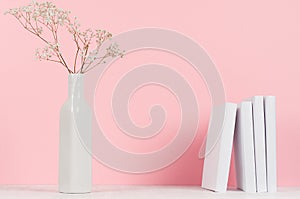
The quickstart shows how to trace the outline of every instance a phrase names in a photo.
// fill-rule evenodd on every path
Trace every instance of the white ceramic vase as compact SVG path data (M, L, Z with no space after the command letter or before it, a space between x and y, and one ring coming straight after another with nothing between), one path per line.
M78 128L81 135L83 134L85 142L87 145L91 144L92 124L91 111L84 97L84 74L70 74L68 78L68 98L62 107L60 114L60 125L59 148L59 191L63 193L86 193L91 192L92 182L92 158L85 145L82 144L82 140L78 133ZM75 125L75 117L77 123Z

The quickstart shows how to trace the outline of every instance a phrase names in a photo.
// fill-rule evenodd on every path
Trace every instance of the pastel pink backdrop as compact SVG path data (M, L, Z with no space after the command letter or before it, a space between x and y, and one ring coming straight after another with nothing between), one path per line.
M277 96L278 186L300 186L299 149L300 136L299 107L300 95L297 88L300 83L299 73L300 33L300 2L296 0L282 1L273 0L259 1L241 1L237 0L221 1L178 1L164 0L140 1L136 0L120 1L100 1L96 0L74 1L57 1L57 5L68 10L78 17L80 22L86 26L104 28L115 34L136 28L152 26L176 30L192 38L204 47L217 66L222 77L228 101L236 102L253 95L273 95ZM61 66L51 63L35 61L34 49L44 44L25 31L12 17L1 15L0 49L1 61L0 96L1 101L0 120L0 184L56 184L58 171L58 122L60 108L67 96L67 73ZM198 151L207 127L209 115L209 96L202 80L193 71L189 65L173 55L156 51L141 51L129 55L109 69L100 86L105 97L109 97L111 84L119 74L139 64L154 62L169 65L185 77L194 89L200 106L200 126L198 134L191 146L181 158L169 167L150 174L136 175L117 172L94 161L93 168L93 180L95 184L165 184L200 185L203 161L197 158ZM168 112L166 126L160 135L161 140L153 140L146 143L131 141L121 136L111 121L111 115L98 112L100 118L107 123L107 135L115 144L132 151L142 152L154 150L162 146L171 139L178 126L178 105L174 97L167 91L155 86L149 86L137 92L129 104L133 120L140 125L146 125L149 121L147 110L152 103L162 103ZM1 0L0 5L0 14L9 8L29 3L28 1L12 0ZM229 185L235 185L234 167L231 167ZM105 105L107 101L99 104L109 111Z

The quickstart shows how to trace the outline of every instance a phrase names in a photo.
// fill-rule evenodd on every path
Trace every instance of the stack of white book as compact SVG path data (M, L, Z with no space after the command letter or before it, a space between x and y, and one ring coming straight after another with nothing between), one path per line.
M202 181L202 187L217 192L226 192L229 173L232 149L234 148L237 184L237 188L247 192L276 192L277 188L276 161L276 117L275 96L255 96L238 104L228 103L224 103L225 116L223 126L217 140L212 140L217 137L213 131L208 130L207 138L206 142L216 142L213 148L205 148L210 151L205 156Z

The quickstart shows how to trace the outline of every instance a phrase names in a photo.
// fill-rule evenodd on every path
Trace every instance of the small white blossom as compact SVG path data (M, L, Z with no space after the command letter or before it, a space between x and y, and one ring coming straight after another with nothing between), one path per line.
M94 49L96 50L92 50L89 54L87 58L88 63L89 62L92 62L96 60L97 58L98 50Z
M37 27L37 32L39 35L43 33L43 28L41 27Z
M45 47L37 49L36 50L35 55L37 59L42 60L48 60L54 56L55 54L52 48L49 47L51 46L45 46Z
M107 49L106 49L108 57L109 56L114 57L119 56L123 56L124 51L120 50L118 44L116 43L111 44Z

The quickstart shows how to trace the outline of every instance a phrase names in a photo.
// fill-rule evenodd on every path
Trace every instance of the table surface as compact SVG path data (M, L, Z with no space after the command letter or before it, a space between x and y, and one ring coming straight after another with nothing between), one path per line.
M235 199L233 198L239 199L248 198L276 199L287 198L291 199L295 198L300 199L300 188L279 188L277 193L253 193L251 194L236 190L229 190L225 193L216 193L205 190L198 186L106 186L93 186L93 193L83 194L66 194L58 193L57 186L48 185L22 186L24 185L2 185L0 188L0 198L3 199L100 199L104 198L107 199L114 198L130 199L128 198L141 199L153 198L174 199L178 198L197 199L201 198L210 199L228 199L226 198Z

